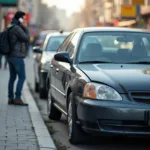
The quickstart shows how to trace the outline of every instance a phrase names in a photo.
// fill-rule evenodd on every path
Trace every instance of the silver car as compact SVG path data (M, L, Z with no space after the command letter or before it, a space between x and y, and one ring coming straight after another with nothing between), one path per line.
M35 52L34 59L34 68L35 86L35 91L40 93L40 98L47 98L46 80L49 68L50 62L52 58L61 44L62 44L65 39L69 34L69 32L65 32L61 33L59 32L55 32L57 33L52 33L48 34L41 48L39 47L34 47L33 50L34 54Z

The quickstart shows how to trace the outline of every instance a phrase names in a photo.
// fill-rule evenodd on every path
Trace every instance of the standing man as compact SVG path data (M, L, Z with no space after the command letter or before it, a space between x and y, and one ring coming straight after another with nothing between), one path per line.
M10 104L26 106L27 104L24 103L21 99L21 95L24 82L26 77L25 74L25 66L24 59L26 56L26 50L27 50L26 46L29 41L29 32L27 28L27 23L25 19L25 13L20 11L17 11L9 27L13 27L9 30L9 34L10 42L12 50L9 56L8 55L8 60L10 76L8 86L8 104ZM14 90L14 83L16 79L17 75L18 77L18 81L15 94L15 96L13 92Z

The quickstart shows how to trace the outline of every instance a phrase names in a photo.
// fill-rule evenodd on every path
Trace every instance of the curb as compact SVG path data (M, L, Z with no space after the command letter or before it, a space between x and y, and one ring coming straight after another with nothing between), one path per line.
M32 122L35 133L36 134L38 143L40 150L57 150L57 149L53 141L45 124L41 116L39 109L38 109L36 104L30 91L28 87L27 82L24 83L23 96L24 100L30 105L28 107Z

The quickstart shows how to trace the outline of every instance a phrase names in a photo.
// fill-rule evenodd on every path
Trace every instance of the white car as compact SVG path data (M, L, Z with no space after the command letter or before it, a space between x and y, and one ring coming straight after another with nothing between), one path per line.
M54 32L56 33L52 33L48 34L41 48L39 47L34 47L33 50L34 54L35 52L34 59L34 64L35 82L35 91L38 92L39 90L40 98L47 98L46 80L49 68L50 62L52 58L61 44L62 44L65 39L69 34L69 32Z

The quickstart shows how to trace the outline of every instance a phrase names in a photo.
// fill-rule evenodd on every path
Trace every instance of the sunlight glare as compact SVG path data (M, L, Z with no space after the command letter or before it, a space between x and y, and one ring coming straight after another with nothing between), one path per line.
M61 9L65 9L67 13L68 17L69 16L74 12L76 12L80 11L80 10L84 3L84 0L74 0L76 1L70 0L43 0L41 1L49 6L53 6L56 5L57 7Z

